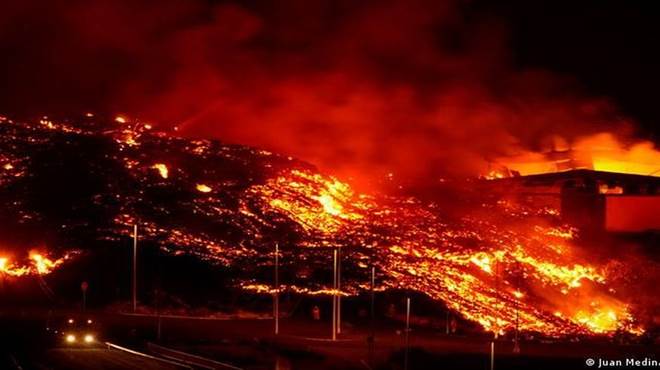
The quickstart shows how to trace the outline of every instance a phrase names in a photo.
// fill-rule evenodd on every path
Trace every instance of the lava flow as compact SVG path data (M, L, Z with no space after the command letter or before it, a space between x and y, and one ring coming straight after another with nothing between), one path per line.
M574 254L571 243L575 230L567 226L554 227L535 225L513 228L514 222L526 222L510 212L509 204L500 203L490 210L512 223L508 226L473 217L465 217L461 220L445 221L434 211L425 207L414 199L381 198L353 193L349 186L334 179L311 173L295 170L250 190L262 196L270 211L284 214L312 234L340 233L353 239L354 246L369 240L368 251L352 257L366 261L370 253L375 253L374 263L383 275L384 287L416 290L442 301L468 319L478 322L487 330L500 333L517 328L553 336L568 334L600 334L621 331L639 334L644 331L634 320L629 302L610 293L605 267L579 260ZM349 284L343 291L357 293L361 287ZM329 243L323 242L307 246L323 246ZM556 214L549 209L548 216Z
M230 270L238 287L247 291L266 292L273 282L253 272L272 268L273 243L281 245L282 261L296 261L310 269L327 269L328 248L343 248L342 292L333 291L323 281L302 273L300 281L283 281L283 289L306 294L356 294L367 289L369 265L375 265L380 289L403 289L422 292L489 331L502 332L518 329L550 336L627 333L640 334L644 329L636 315L634 302L612 283L609 266L615 259L604 262L589 258L587 248L579 248L575 228L561 223L557 210L504 202L477 202L459 216L449 216L440 204L426 203L414 198L358 193L347 184L317 171L312 165L259 149L207 140L190 140L154 129L149 125L121 117L106 122L89 114L79 121L58 122L45 118L35 125L0 118L0 194L6 203L3 216L15 229L44 230L80 249L104 243L114 246L126 245L135 225L139 226L140 243L155 245L172 255L188 254ZM0 258L0 267L6 275L45 274L63 262L33 253L28 262Z

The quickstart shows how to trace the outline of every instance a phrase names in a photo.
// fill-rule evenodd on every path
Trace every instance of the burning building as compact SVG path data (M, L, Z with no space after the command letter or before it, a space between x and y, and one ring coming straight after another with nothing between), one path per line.
M588 230L619 232L640 232L660 230L660 177L647 176L580 169L575 169L562 172L509 177L489 181L488 188L502 195L532 199L538 204L550 205L561 211L562 218L569 223Z

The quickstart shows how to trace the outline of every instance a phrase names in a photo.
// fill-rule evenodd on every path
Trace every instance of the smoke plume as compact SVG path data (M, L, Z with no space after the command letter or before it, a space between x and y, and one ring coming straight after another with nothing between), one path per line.
M57 2L31 0L5 3L0 14L0 37L3 69L10 75L0 88L1 111L12 115L67 114L89 111L127 114L165 126L178 126L185 135L217 138L229 142L253 145L293 155L316 164L324 170L363 184L373 184L385 176L418 180L482 173L489 160L524 150L543 150L549 137L562 136L568 140L591 133L626 127L608 99L586 96L574 80L547 71L517 68L512 61L508 31L504 22L473 10L469 2L420 0L352 1L234 1L170 0L134 2L105 0Z

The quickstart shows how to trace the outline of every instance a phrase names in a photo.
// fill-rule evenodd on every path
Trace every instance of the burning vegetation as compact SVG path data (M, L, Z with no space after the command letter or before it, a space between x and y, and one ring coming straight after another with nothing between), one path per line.
M27 260L15 260L9 257L1 256L3 255L0 251L0 275L16 277L31 275L46 275L50 273L71 257L68 254L60 258L52 259L37 252L31 251L28 256Z
M559 221L557 210L499 201L482 203L458 217L445 213L442 206L407 197L357 193L345 182L322 174L308 164L262 150L204 140L187 140L152 128L145 124L125 118L107 122L88 115L75 122L19 123L3 118L0 123L3 173L0 179L0 189L7 205L3 218L13 219L17 228L44 226L77 248L97 242L120 243L131 235L134 223L139 225L141 238L174 255L185 254L242 271L236 275L236 285L246 291L269 292L271 282L248 275L257 268L270 268L274 242L280 244L284 261L288 258L318 269L329 248L342 248L346 270L341 292L335 292L322 283L306 277L282 287L301 294L357 294L366 288L368 270L372 264L378 273L379 289L403 289L422 292L487 330L500 333L517 329L553 336L626 333L643 334L633 298L623 294L618 281L611 273L615 258L604 262L590 259L578 245L576 229ZM44 254L31 253L27 263L0 257L0 269L6 275L45 274L62 265L66 257L52 260ZM50 252L66 254L69 249L55 245ZM85 149L84 162L77 157ZM48 189L39 188L50 180Z

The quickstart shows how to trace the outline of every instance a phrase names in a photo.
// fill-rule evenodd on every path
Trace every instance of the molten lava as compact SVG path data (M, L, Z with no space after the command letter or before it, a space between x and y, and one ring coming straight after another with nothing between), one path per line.
M161 177L164 179L167 179L169 175L169 171L167 166L165 164L161 163L157 163L152 166L152 168L156 169Z
M609 292L605 267L582 260L573 254L571 242L576 230L566 226L526 225L527 220L510 212L509 206L504 204L492 210L509 224L467 216L460 220L445 221L437 214L413 199L402 199L353 194L349 186L334 179L304 171L294 170L249 190L264 198L268 212L279 212L294 221L309 233L352 235L354 241L371 240L367 248L378 256L375 263L384 276L383 283L386 287L417 290L442 301L466 318L480 323L486 330L502 332L516 328L548 335L613 333L620 330L638 334L642 332L631 313L630 304ZM343 292L357 293L361 287L347 284ZM246 284L243 288L257 290L254 285ZM322 246L327 243L320 242L309 246Z
M203 193L208 193L212 191L213 189L207 185L203 184L197 184L196 186L196 190Z
M53 233L64 237L59 240L79 240L81 234L119 245L131 236L133 225L139 224L139 237L173 254L188 254L233 270L238 286L250 291L269 292L271 281L256 279L253 268L271 268L272 243L277 241L291 263L315 269L327 269L327 247L342 247L342 292L334 291L323 281L306 274L300 281L284 282L283 289L305 294L357 294L367 288L370 263L376 267L380 289L404 289L422 292L489 331L502 332L517 329L553 336L581 334L612 334L618 331L638 334L642 332L633 298L617 287L610 264L618 263L615 257L601 263L579 248L576 229L560 222L557 210L501 201L476 202L457 217L444 213L442 205L426 204L414 198L357 193L348 184L322 174L303 162L262 150L204 140L190 140L147 129L144 124L127 119L100 123L95 116L87 116L83 124L61 123L45 118L38 124L23 124L0 118L0 188L9 201L4 210L21 227L28 225L39 231L45 225L57 225ZM44 253L32 253L25 259L0 254L0 271L9 276L50 273L67 259ZM71 182L59 182L59 186L44 188L40 185L63 180L55 169L70 171L82 193L70 192ZM54 188L67 202L47 223L40 220L52 214L51 203L42 206L39 201L55 201ZM162 158L166 152L168 163L176 163L176 179ZM79 148L87 154L81 161ZM58 155L68 149L66 157Z

